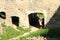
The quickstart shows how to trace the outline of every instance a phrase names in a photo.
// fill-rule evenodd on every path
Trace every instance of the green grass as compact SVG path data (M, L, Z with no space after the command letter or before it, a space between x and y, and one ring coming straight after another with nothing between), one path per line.
M31 33L28 35L26 36L29 37L37 36L35 37L45 35L48 33L48 29L41 29L43 30L39 30L35 32Z
M39 30L29 34L20 38L21 40L25 40L23 39L28 40L27 38L38 37L38 36L49 37L49 38L52 37L60 37L60 28L48 28L50 29L46 28L46 29Z
M48 29L41 29L43 30L39 30L34 32L22 37L20 37L21 40L25 40L23 39L28 40L27 38L30 38L40 36L47 35L48 31Z
M60 28L46 28L44 29L38 30L25 36L21 37L20 36L20 40L29 40L27 38L37 37L37 36L50 37L60 37ZM17 31L13 28L9 26L7 26L4 24L6 23L2 24L2 27L3 25L6 30L7 31L2 34L4 35L0 35L1 39L0 40L7 40L11 38L18 37L16 36L22 35L26 32L30 32L31 27L27 28L28 29L24 29L21 27L16 28L20 31Z
M19 29L17 30L24 32L22 33L30 32L31 31L31 27L23 29L21 26L16 28Z
M0 36L2 38L0 40L7 40L11 38L15 37L21 34L23 34L17 31L11 27L7 27L6 30L5 34L4 32L3 35Z
M10 26L8 26L4 23L6 22L2 23L2 26L6 29L4 33L1 35L0 34L1 39L0 40L6 40L16 37L20 35L22 35L26 32L29 32L30 30L30 28L24 29L21 27L17 27L17 28L19 31L16 30Z
M45 18L44 17L43 13L37 13L37 17L41 18Z

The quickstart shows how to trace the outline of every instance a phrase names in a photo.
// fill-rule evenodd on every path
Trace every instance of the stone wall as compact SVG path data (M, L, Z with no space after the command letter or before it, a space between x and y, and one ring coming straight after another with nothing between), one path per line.
M60 0L0 0L0 12L3 11L6 13L6 19L5 20L6 24L14 26L13 25L11 20L11 16L15 16L19 17L19 21L20 19L19 24L20 24L26 27L30 26L29 25L29 22L28 15L32 13L39 12L40 12L44 13L45 19L45 25L47 25L50 20L55 13L55 12L60 5ZM1 19L1 21L2 21L2 20Z

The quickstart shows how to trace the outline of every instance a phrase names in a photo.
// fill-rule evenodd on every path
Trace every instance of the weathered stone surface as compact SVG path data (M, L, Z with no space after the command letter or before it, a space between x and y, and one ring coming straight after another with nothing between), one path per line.
M26 29L29 25L29 22L28 15L32 13L39 12L40 12L44 13L45 19L45 26L46 24L49 25L47 24L55 13L58 8L60 5L60 0L52 0L54 1L50 0L0 0L0 13L2 11L6 12L6 17L5 21L7 25L9 25L14 26L12 25L11 16L18 16L19 18L19 24L20 24L26 27ZM60 24L59 22L58 24ZM57 25L57 24L56 23L56 25Z

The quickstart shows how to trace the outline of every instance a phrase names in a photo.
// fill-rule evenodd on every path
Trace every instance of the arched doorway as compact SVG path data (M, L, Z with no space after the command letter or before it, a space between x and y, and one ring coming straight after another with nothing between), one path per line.
M1 13L0 11L0 18L5 19L6 19L6 13L2 11Z
M28 15L29 20L29 24L32 26L39 28L40 28L41 25L42 23L42 29L44 26L44 17L43 13L32 13ZM42 22L40 25L40 20L39 22L40 18L42 21Z
M12 24L17 25L15 26L19 26L19 17L15 16L11 16Z

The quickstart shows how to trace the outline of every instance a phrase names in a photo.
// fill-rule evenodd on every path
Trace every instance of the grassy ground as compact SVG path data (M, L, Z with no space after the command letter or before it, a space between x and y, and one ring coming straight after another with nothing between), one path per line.
M30 31L31 27L23 29L21 26L16 28L21 32L25 33L31 31L31 29Z
M0 35L0 40L6 40L19 36L19 35L23 35L25 33L30 31L30 28L24 29L21 27L16 28L20 31L18 31L11 27L4 24L1 25L6 29L4 33L2 34L4 35Z
M29 40L26 38L31 38L40 36L47 37L60 37L60 28L43 28L45 29L41 29L34 32L30 33L29 34L19 38L21 39L19 40ZM30 28L26 29L24 29L21 27L16 28L20 31L18 31L13 28L9 26L3 25L5 28L6 30L7 31L2 34L4 35L0 35L0 40L6 40L19 36L24 34L25 33L30 31Z
M38 30L25 36L19 38L22 40L29 40L26 38L31 38L40 36L47 35L48 31L48 29L40 29L42 30Z
M21 40L29 40L26 38L31 38L41 36L48 38L56 38L60 37L60 28L52 28L48 29L42 29L29 34L30 35L23 36L25 37L20 37Z
M7 40L11 38L15 37L21 34L23 34L10 27L7 27L6 30L6 32L2 33L4 34L0 36L2 38L0 40Z

